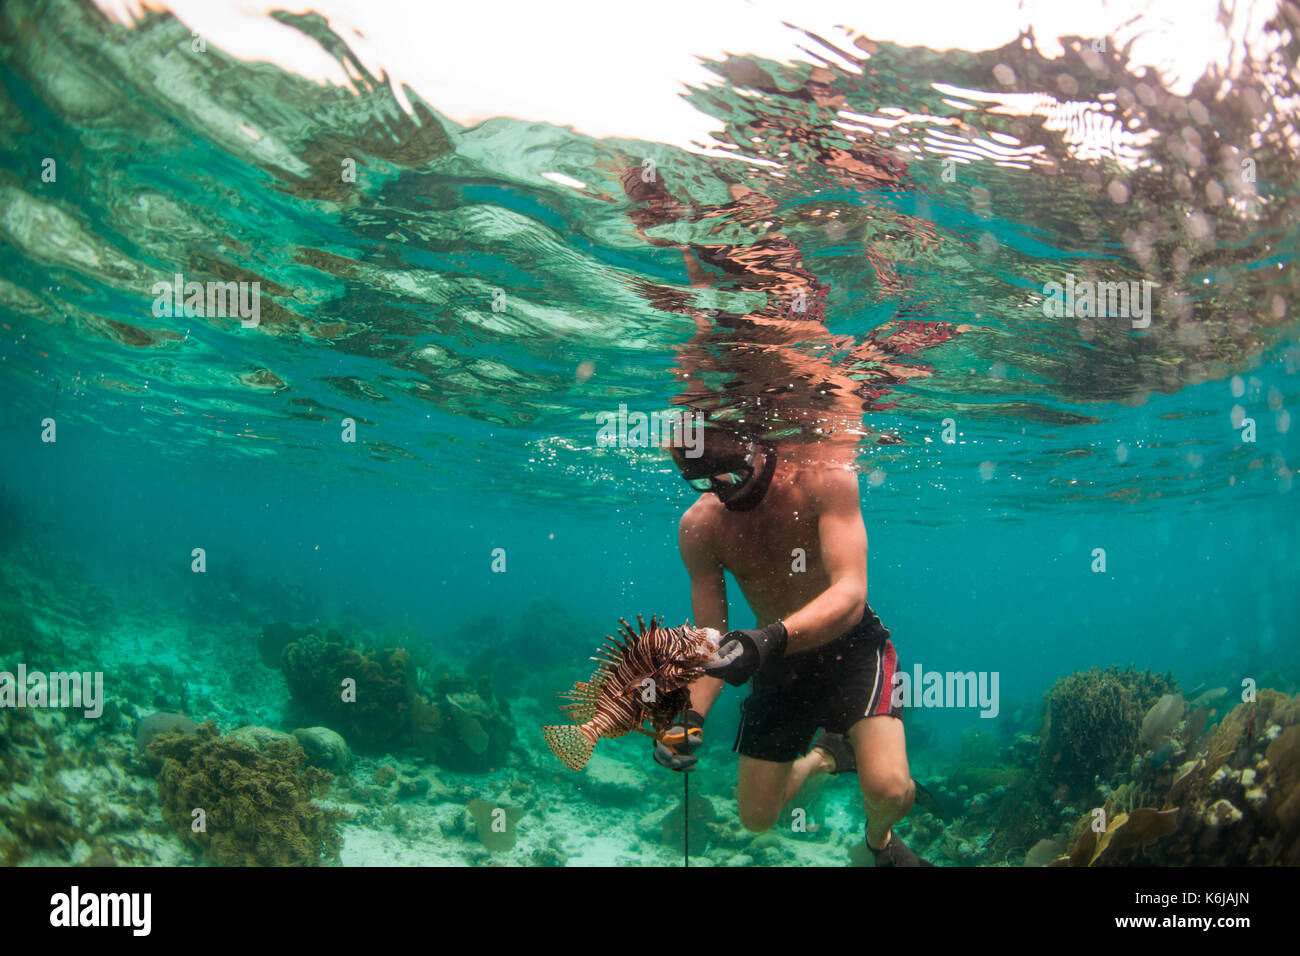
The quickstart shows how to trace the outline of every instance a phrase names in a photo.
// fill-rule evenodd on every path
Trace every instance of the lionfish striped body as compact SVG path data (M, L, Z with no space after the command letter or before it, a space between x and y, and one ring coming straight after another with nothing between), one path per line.
M620 637L606 636L606 641L592 659L600 665L589 681L577 681L571 691L557 695L570 702L559 707L575 724L543 727L542 732L552 752L571 769L581 770L590 758L597 740L621 736L641 728L647 718L660 732L689 705L687 685L704 674L704 664L715 657L719 636L715 629L683 626L670 628L661 627L661 618L653 617L648 628L641 614L637 616L638 632L620 617Z

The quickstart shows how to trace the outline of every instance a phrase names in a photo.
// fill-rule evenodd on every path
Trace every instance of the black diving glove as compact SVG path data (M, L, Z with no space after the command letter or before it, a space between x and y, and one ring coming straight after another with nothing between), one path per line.
M706 674L723 680L735 686L743 685L770 661L782 657L789 636L784 622L779 621L762 628L730 631L721 638L717 661L705 664Z
M694 710L687 710L680 720L661 734L654 747L654 758L657 763L674 771L691 772L699 759L692 754L702 745L703 736L702 731L704 717Z

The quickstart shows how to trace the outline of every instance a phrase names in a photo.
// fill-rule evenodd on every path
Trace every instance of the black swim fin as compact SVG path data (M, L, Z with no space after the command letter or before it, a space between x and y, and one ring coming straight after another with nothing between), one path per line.
M915 791L915 804L932 813L946 823L952 818L936 797L925 787L919 782L914 779Z
M820 748L831 756L834 763L833 775L849 772L856 773L857 769L855 752L845 735L822 731L812 745L813 749Z
M879 867L935 867L933 863L922 858L916 854L895 834L891 834L889 841L883 849L878 851L872 851L874 866Z

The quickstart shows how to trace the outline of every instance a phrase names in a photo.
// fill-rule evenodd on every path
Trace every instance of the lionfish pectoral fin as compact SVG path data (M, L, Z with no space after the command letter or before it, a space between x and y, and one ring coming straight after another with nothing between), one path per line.
M558 709L562 713L570 720L580 724L585 723L594 716L594 707L584 702L575 702L573 703L561 704Z
M556 695L569 702L559 705L559 710L576 723L584 724L594 716L597 702L601 692L601 682L596 679L601 675L597 674L589 682L577 681L571 690Z
M542 732L552 753L570 768L576 771L583 769L594 751L594 742L584 733L579 725L554 725L542 727Z

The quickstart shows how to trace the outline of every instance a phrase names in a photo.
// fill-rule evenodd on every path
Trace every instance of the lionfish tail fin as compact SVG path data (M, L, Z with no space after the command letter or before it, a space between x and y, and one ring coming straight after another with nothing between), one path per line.
M594 742L582 730L579 725L551 725L542 728L542 732L552 753L570 768L576 771L583 769L594 751Z

